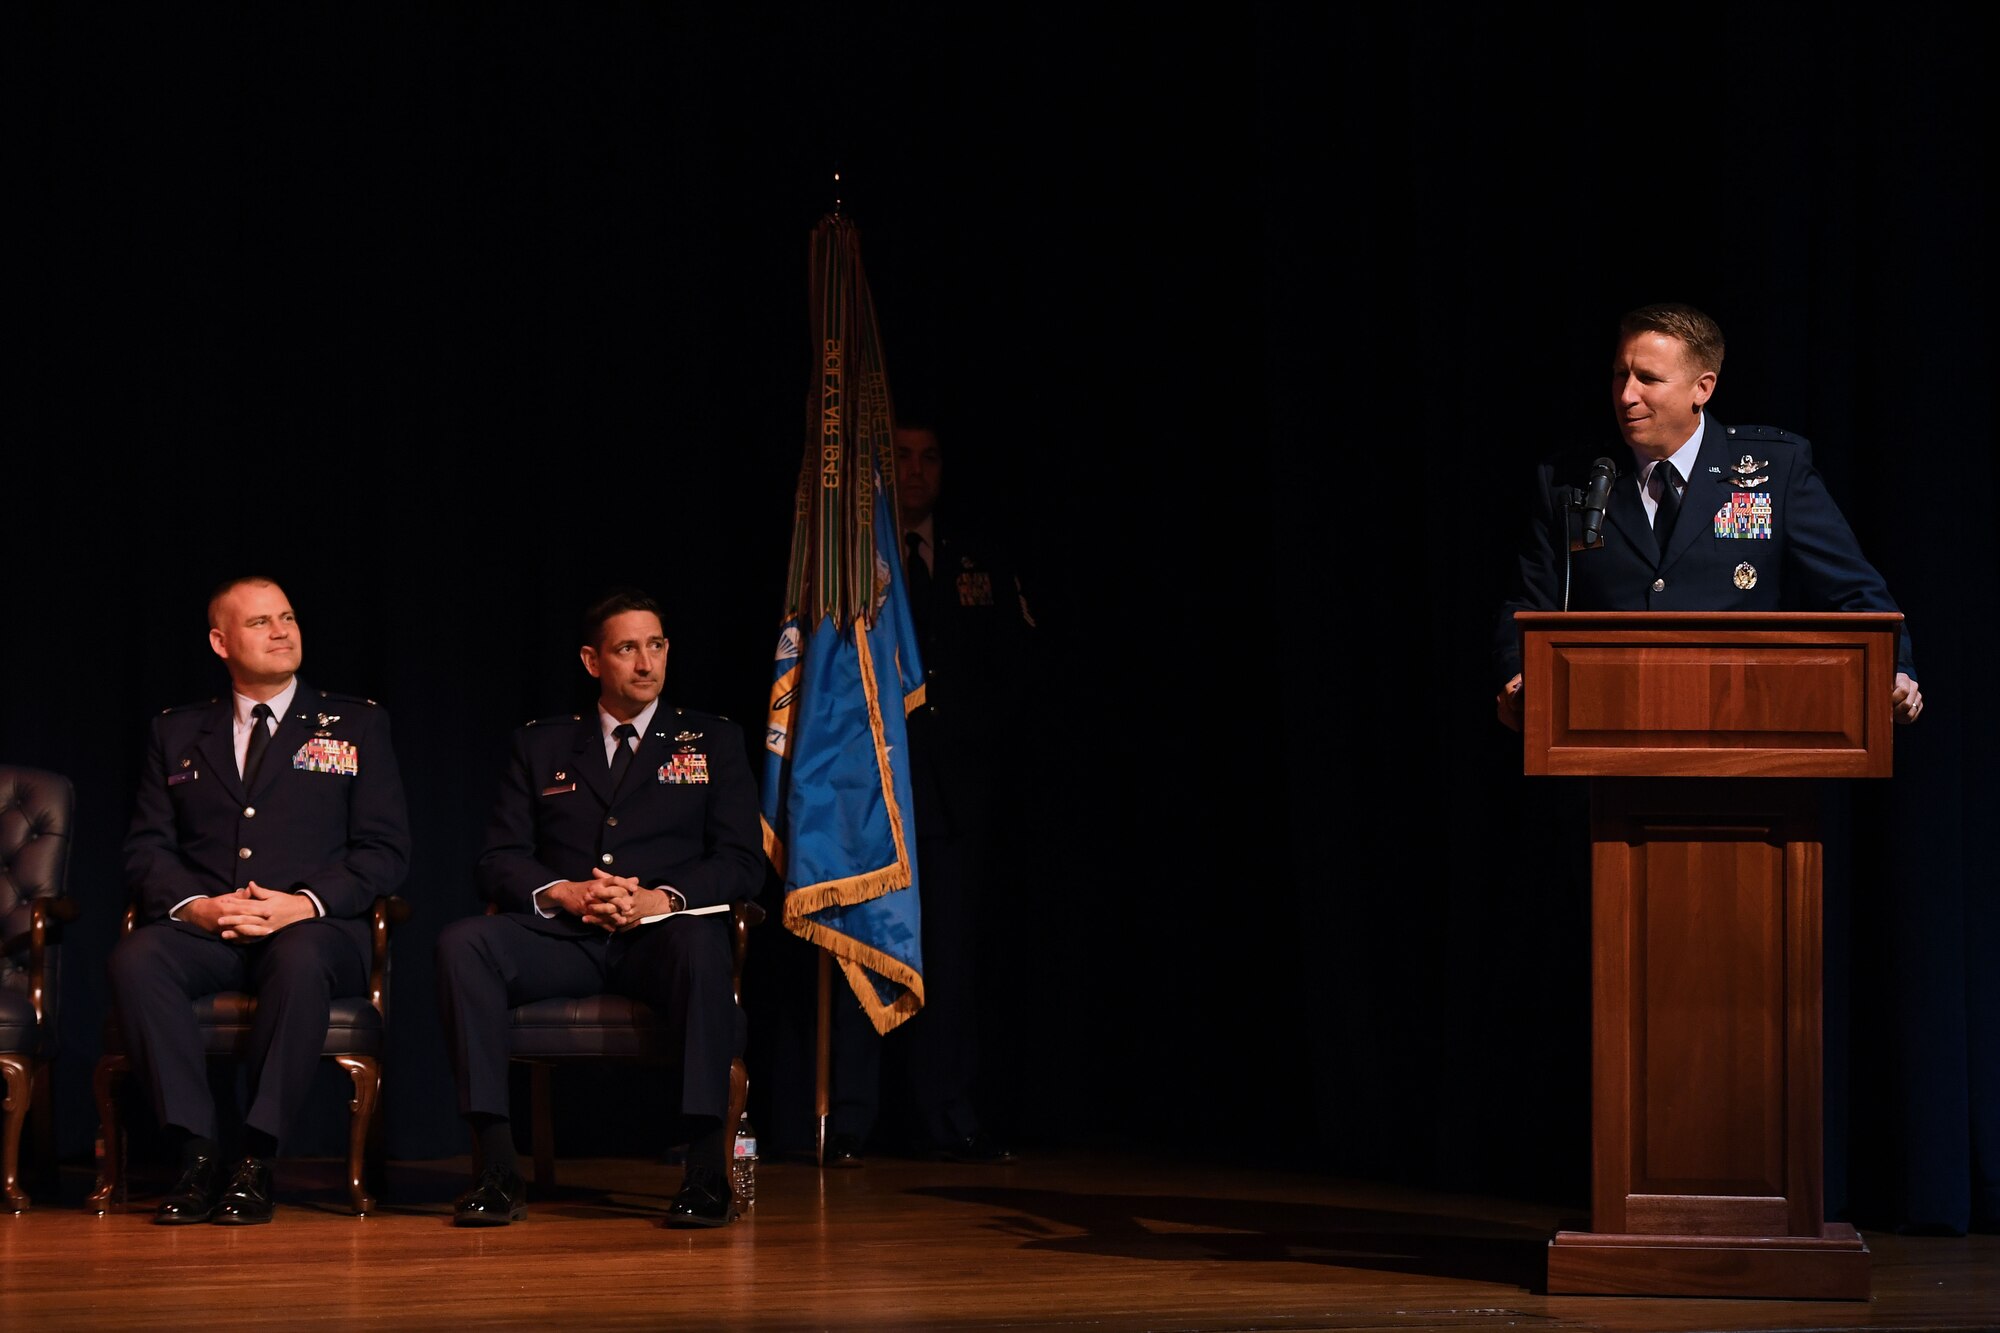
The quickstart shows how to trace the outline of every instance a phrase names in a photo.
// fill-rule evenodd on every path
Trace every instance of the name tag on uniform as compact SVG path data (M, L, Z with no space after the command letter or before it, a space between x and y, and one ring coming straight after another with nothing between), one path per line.
M658 772L658 783L677 785L698 783L705 784L710 781L706 755L702 753L684 752L673 755L668 763L661 766Z
M166 783L169 787L197 779L199 775L199 770L189 769L169 774L166 779Z
M578 785L573 781L568 783L549 786L541 790L540 795L544 797L574 792Z
M353 743L326 737L314 737L306 742L293 756L292 765L295 770L353 776L358 776L358 749Z

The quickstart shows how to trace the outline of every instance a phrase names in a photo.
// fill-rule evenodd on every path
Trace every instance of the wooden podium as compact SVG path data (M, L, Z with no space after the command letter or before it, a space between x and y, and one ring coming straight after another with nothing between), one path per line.
M1870 1254L1855 1229L1824 1221L1822 1101L1822 873L1815 783L1797 779L1889 777L1891 771L1898 614L1524 613L1525 773L1590 776L1592 813L1593 1141L1592 1230L1558 1232L1547 1252L1550 1293L1868 1299Z

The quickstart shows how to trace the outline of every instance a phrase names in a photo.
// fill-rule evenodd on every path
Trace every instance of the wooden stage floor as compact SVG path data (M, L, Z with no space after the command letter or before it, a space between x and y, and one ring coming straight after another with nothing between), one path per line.
M449 1225L449 1199L463 1185L465 1160L392 1164L389 1195L375 1216L349 1216L335 1163L287 1160L279 1170L280 1215L271 1226L154 1228L144 1210L100 1217L82 1212L83 1172L65 1172L62 1198L0 1219L0 1330L251 1329L332 1326L361 1329L1070 1330L1075 1333L1471 1329L1589 1330L1962 1329L2000 1327L2000 1236L1913 1238L1868 1232L1875 1295L1866 1303L1539 1295L1547 1238L1581 1219L1550 1207L1134 1157L1063 1153L990 1168L875 1158L864 1169L821 1172L806 1163L764 1162L757 1202L746 1219L720 1231L667 1231L657 1221L680 1172L648 1161L564 1160L561 1190L532 1198L530 1220L504 1229L460 1230Z

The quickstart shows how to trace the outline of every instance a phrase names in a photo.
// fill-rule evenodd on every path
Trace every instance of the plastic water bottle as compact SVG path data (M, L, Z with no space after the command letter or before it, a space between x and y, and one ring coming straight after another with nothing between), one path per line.
M758 1154L756 1133L746 1109L740 1117L735 1132L730 1171L731 1186L737 1205L747 1207L755 1202L755 1176Z

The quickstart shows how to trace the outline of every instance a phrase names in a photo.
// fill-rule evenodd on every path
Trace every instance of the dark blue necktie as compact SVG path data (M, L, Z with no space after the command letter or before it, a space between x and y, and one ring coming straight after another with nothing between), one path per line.
M615 747L610 760L610 791L616 792L629 766L632 755L631 740L636 734L636 728L630 723L621 723L614 728Z
M1670 460L1663 460L1654 467L1654 474L1658 479L1657 507L1655 512L1653 526L1657 544L1663 552L1674 527L1680 506L1679 475Z
M252 714L253 719L243 766L243 783L246 789L253 783L257 775L262 758L270 740L269 720L272 716L272 710L265 703L258 703L253 707Z
M920 533L912 531L905 534L906 553L905 568L908 584L908 596L913 619L920 624L926 619L931 587L931 570L922 553L923 538Z

